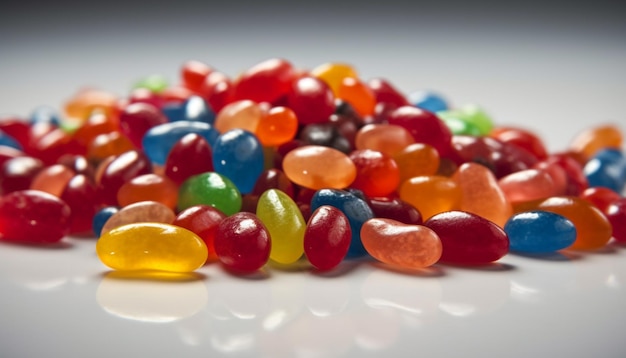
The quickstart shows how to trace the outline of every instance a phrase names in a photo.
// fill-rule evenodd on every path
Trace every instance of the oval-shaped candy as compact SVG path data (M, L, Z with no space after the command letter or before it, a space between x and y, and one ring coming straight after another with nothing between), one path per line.
M442 252L442 244L437 234L432 230L427 227L420 225L408 225L391 219L375 218L365 222L361 229L361 239L365 248L369 254L378 260L390 265L403 268L414 269L428 267L434 264L440 259Z
M382 152L390 156L394 156L408 146L416 142L410 132L402 126L387 124L369 124L358 130L355 139L355 145L356 149L370 149Z
M335 149L315 145L311 145L293 149L284 157L282 165L285 173L292 182L310 189L316 190L326 188L340 189L348 187L352 183L356 177L356 167L347 155Z
M313 212L323 205L327 205L332 206L340 210L347 218L350 224L352 234L350 246L347 257L352 258L366 256L367 252L363 246L360 236L360 231L362 226L367 220L372 219L374 215L371 209L365 201L357 196L347 191L334 189L322 189L314 193L309 210Z
M554 183L550 174L546 171L534 169L526 169L512 173L501 178L498 182L500 188L508 200L513 203L542 199L552 196L556 193L556 189Z
M436 149L429 145L421 143L415 143L405 147L404 149L394 155L393 158L395 160L400 172L400 177L401 183L408 179L418 176L427 176L434 175L438 170L440 166L440 158Z
M98 211L94 216L92 222L92 229L96 237L98 238L102 235L102 230L105 224L109 219L111 217L121 209L115 206L107 206Z
M196 95L192 95L181 103L169 103L162 107L163 114L172 122L184 120L185 121L197 121L212 124L215 122L215 114L203 98Z
M120 226L102 235L97 242L96 251L102 263L115 270L126 271L149 271L153 270L175 272L191 272L203 266L207 257L207 249L205 243L194 233L181 227L160 223L137 223Z
M441 241L443 250L440 262L465 265L481 265L491 263L499 259L509 252L509 239L505 232L496 224L475 214L459 211L450 211L435 215L423 224L438 234Z
M214 171L230 179L242 194L246 194L251 192L258 178L264 169L264 157L263 148L255 135L247 131L239 129L234 129L220 135L216 140L213 146L213 163Z
M180 139L172 148L168 155L165 166L165 175L179 185L191 176L207 172L213 171L212 152L211 148L205 138L195 133L189 133Z
M204 241L207 246L208 252L208 256L207 260L213 260L217 259L214 242L217 228L226 215L217 209L213 207L205 205L197 205L188 208L180 212L172 224L186 228L195 233Z
M179 188L178 203L178 210L181 211L189 207L202 204L212 206L218 209L227 215L231 215L241 210L242 200L241 194L233 183L227 178L215 172L207 172L192 177L186 180Z
M608 206L605 212L607 218L612 225L612 234L613 238L619 242L624 243L626 242L626 198L621 198Z
M626 186L626 158L622 152L618 149L604 149L598 151L585 165L583 170L590 187L605 187L610 189L620 194Z
M53 195L37 190L23 190L10 193L0 198L0 239L19 243L32 244L48 244L58 242L69 232L71 211L67 204Z
M167 123L167 119L159 109L152 105L147 103L134 103L125 107L121 112L119 116L119 130L134 144L136 148L142 148L142 140L146 132L153 127Z
M572 141L570 145L571 150L582 154L587 157L594 156L598 150L609 148L619 149L622 147L623 139L623 135L620 130L616 125L606 124L587 129L578 134Z
M104 161L99 168L100 174L96 175L97 187L100 197L105 205L117 205L117 194L119 190L125 183L138 176L151 173L152 169L148 158L141 152L135 150L126 152L121 155L114 158L109 161Z
M564 216L550 212L544 211L530 211L516 214L509 219L505 224L504 229L509 238L510 244L510 250L525 253L547 253L556 251L567 248L573 244L576 238L576 229L573 223Z
M273 261L284 264L289 264L298 260L303 255L303 243L306 224L297 204L285 193L277 189L269 189L261 195L258 201L256 211L256 215L263 223L269 232L272 238L272 246L270 257Z
M209 144L214 143L219 133L208 123L195 121L178 121L163 124L153 127L146 132L142 140L142 145L146 154L153 163L160 165L164 165L168 155L172 148L181 138L190 133L197 133L206 139Z
M287 101L290 108L294 111L299 123L304 124L321 123L328 122L330 116L335 110L334 97L333 93L329 86L323 81L314 77L305 76L294 82L287 97Z
M238 128L254 133L257 129L260 122L263 116L263 111L259 105L253 101L249 100L239 100L228 104L219 112L215 120L215 129L221 133Z
M103 234L117 227L128 224L142 222L153 222L171 224L176 217L172 209L160 203L153 201L144 201L140 202L137 202L124 207L110 217L103 226L101 232Z
M349 222L346 216L337 208L325 205L314 211L307 224L304 236L304 251L307 258L312 265L319 270L329 270L337 266L345 257L349 249L352 235Z
M434 215L441 212L458 209L460 202L462 192L457 183L453 179L442 176L435 175L433 176L422 176L410 178L401 185L399 190L400 198L405 201L416 207L425 219L429 218Z
M264 266L268 261L272 244L270 233L256 215L246 212L239 212L221 221L216 231L215 238L215 251L221 263L229 269L237 272L248 273L255 272Z
M353 151L349 156L357 168L357 175L351 187L361 190L367 197L384 197L394 192L400 183L400 176L398 166L392 158L382 152L366 149Z
M408 95L408 99L410 103L417 107L434 113L447 110L449 107L447 102L442 95L441 95L432 91L421 90L423 91L418 91L412 92Z

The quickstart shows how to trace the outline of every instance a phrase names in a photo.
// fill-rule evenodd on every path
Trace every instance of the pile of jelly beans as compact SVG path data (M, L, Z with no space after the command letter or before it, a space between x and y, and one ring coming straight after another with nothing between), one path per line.
M283 59L271 59L252 66L234 79L199 61L183 63L178 84L170 85L163 77L152 76L139 81L125 97L97 89L83 89L66 101L61 114L47 107L38 108L28 118L6 117L0 119L0 240L27 245L51 245L69 236L96 236L95 249L102 263L116 270L151 270L189 272L216 261L229 271L242 274L256 272L272 262L280 266L306 261L316 270L331 270L345 260L371 258L402 269L420 269L440 262L458 265L488 265L510 252L542 255L565 249L598 250L611 241L626 242L626 200L622 195L626 181L626 162L621 131L616 125L600 125L582 132L561 152L549 153L539 136L524 128L495 125L487 113L478 106L451 107L443 97L433 92L402 93L384 78L363 80L352 65L328 62L310 70L299 69Z

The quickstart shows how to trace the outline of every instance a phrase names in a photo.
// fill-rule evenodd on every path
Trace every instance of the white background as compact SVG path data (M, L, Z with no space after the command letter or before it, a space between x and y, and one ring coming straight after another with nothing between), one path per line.
M67 237L59 248L37 248L0 244L0 357L123 357L134 356L337 357L402 356L529 357L533 356L626 357L626 248L612 245L599 252L570 252L540 259L509 254L494 266L477 269L437 265L431 270L415 273L396 272L370 261L346 263L330 275L318 275L305 266L287 270L271 266L254 279L230 276L217 265L206 266L187 282L158 282L115 278L94 254L95 239ZM164 7L159 3L121 3L9 5L0 14L0 114L28 115L36 105L59 106L82 86L95 86L124 96L137 79L157 72L176 82L179 66L187 59L199 59L232 76L259 61L281 56L306 69L331 60L352 63L364 78L385 77L405 93L428 88L441 92L456 106L471 103L482 104L498 124L521 125L538 132L551 150L564 150L574 135L586 127L609 122L625 127L624 102L626 95L626 28L620 7L609 2L505 5L496 2L462 6L461 2L427 4L315 2L298 5L278 1L261 3L241 1L218 5L197 1Z

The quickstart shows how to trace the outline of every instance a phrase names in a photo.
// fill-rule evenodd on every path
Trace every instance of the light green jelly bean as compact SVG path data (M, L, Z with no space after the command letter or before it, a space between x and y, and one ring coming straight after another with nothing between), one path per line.
M213 206L227 215L231 215L240 211L242 204L242 197L236 186L226 177L214 172L207 172L190 177L181 184L179 191L178 206L178 210L181 211L189 207L200 204Z
M446 125L449 128L453 135L460 135L481 136L482 134L480 130L474 125L464 120L458 118L453 112L449 111L443 111L436 114Z
M263 223L270 233L272 240L272 245L270 255L270 259L278 263L285 264L289 264L297 261L302 255L304 250L303 246L306 224L302 215L297 205L288 195L281 191L276 189L269 189L262 194L257 203L256 215Z
M168 86L168 82L166 78L160 75L150 75L136 82L133 87L134 89L141 88L145 88L155 93L159 93L164 91Z

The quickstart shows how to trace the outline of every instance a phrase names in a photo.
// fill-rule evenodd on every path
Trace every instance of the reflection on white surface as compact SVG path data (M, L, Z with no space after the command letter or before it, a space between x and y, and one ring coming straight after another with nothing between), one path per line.
M158 323L172 322L195 314L204 308L208 300L208 294L206 286L201 277L179 281L175 280L165 281L167 280L144 279L133 277L124 277L115 272L110 272L101 280L96 293L96 299L99 305L107 312L115 316L136 321Z

